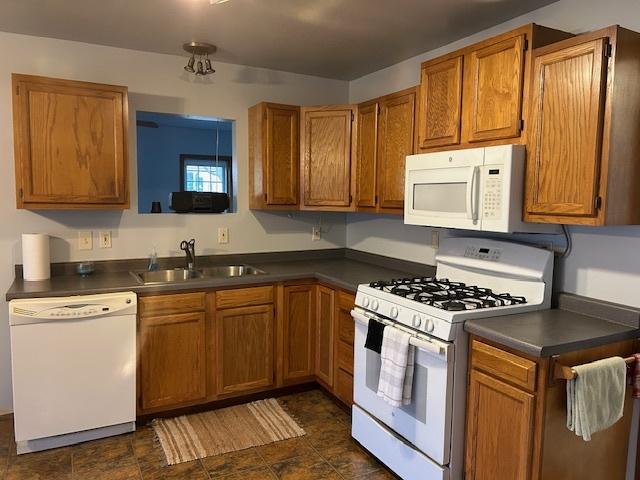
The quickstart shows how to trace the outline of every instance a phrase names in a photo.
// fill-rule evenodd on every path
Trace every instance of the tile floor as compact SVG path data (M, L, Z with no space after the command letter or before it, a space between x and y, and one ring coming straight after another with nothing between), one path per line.
M163 453L150 427L141 427L134 433L44 452L16 456L11 415L0 417L0 479L9 480L161 480L177 479L200 480L332 480L336 479L381 480L396 478L350 438L350 416L320 389L278 398L282 404L307 432L306 436L259 447L172 466L166 466Z

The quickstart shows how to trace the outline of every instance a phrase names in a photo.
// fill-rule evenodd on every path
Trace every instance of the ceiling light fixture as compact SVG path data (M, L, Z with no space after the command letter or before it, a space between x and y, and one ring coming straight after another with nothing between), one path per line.
M210 5L215 5L225 3L229 1L230 0L209 0Z
M190 73L194 73L199 76L208 75L216 72L212 67L211 61L208 56L217 50L216 46L211 44L198 42L190 42L183 44L183 49L187 52L191 54L187 64L184 68L184 70Z

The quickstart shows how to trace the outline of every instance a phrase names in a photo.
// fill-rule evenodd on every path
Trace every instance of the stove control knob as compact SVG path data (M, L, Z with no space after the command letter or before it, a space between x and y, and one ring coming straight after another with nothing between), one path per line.
M371 303L371 308L373 311L377 311L379 306L378 301L374 299Z
M394 306L392 306L390 312L390 316L395 319L396 318L398 317L398 308Z
M431 320L430 318L426 320L426 331L430 333L434 331L435 325L432 319Z
M370 301L369 297L365 296L362 299L362 304L365 308L369 306Z
M421 324L421 319L419 315L418 314L414 314L412 319L412 323L415 328L419 328Z

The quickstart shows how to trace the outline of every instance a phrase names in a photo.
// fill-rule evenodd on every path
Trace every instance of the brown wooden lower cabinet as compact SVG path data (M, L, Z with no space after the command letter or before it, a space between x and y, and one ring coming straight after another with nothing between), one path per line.
M315 372L317 377L329 388L333 388L334 364L334 340L335 306L335 291L331 288L319 284L317 292L316 343L316 353Z
M335 359L334 364L335 368L334 389L334 394L341 400L349 406L353 404L353 386L354 344L355 328L353 319L350 312L354 305L355 301L354 295L340 290L337 294L335 320L335 337L334 341L335 349Z
M283 381L289 383L313 376L315 371L315 322L316 286L312 284L304 284L302 285L288 285L283 287L282 321L283 349L282 355Z
M346 405L352 405L353 375L353 347L354 325L350 314L355 295L326 285L320 285L314 280L269 285L197 292L142 296L139 301L138 362L138 415L148 415L291 385L318 381Z
M205 312L193 312L162 316L143 317L140 319L139 340L140 362L139 367L140 408L144 410L156 409L162 407L175 407L204 400L206 393L205 334Z
M612 427L593 436L590 442L584 441L566 428L566 381L550 378L554 360L566 365L577 365L617 355L626 357L639 347L636 341L625 341L565 354L555 359L533 357L476 337L472 337L469 364L470 369L467 408L467 423L465 453L465 479L538 480L573 480L624 479L632 408L631 391L627 395L624 417Z
M216 315L215 327L216 347L217 394L222 395L272 386L274 382L274 318L273 305L254 306L231 308L218 311Z

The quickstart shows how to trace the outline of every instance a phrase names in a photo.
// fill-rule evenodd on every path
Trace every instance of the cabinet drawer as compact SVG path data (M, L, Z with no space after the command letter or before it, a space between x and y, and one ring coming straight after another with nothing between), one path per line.
M354 337L355 329L353 318L348 314L342 310L341 310L337 320L338 323L337 328L338 337L339 341L343 342L349 345L353 345L354 341Z
M141 316L162 315L166 315L179 313L199 311L205 309L205 292L198 292L196 293L176 294L145 297L140 298L139 303L139 311Z
M478 369L531 391L535 391L536 385L536 363L530 360L523 358L500 349L475 340L473 340L471 345L472 355L472 367Z
M353 375L354 354L353 345L347 344L339 340L337 350L337 365L339 369L342 369Z
M273 286L268 286L234 289L217 291L215 295L216 297L216 308L221 309L236 307L259 305L273 303Z
M335 387L335 392L336 396L348 405L353 405L353 376L347 372L339 368L336 370Z

